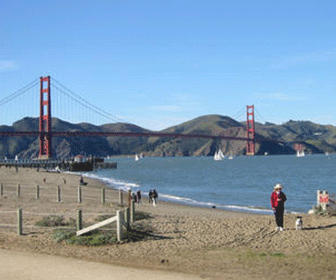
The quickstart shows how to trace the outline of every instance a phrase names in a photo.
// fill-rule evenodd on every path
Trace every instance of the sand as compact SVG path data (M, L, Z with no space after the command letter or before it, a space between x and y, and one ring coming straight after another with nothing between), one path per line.
M0 200L0 248L34 256L44 254L55 256L69 257L85 261L108 264L118 265L140 269L145 272L149 270L175 272L206 279L336 279L336 217L325 217L303 214L304 230L295 231L295 215L285 215L285 232L275 232L274 216L250 214L179 205L160 201L156 208L148 204L145 198L136 210L147 213L151 217L136 222L133 227L148 233L146 239L135 242L124 242L120 244L92 247L56 243L52 238L52 229L43 229L34 227L35 222L44 215L56 213L75 218L76 209L82 209L84 214L84 223L91 224L99 213L113 215L118 207L118 192L111 190L106 192L107 202L104 206L100 202L100 190L104 185L98 181L87 179L88 185L83 188L83 203L78 204L76 200L79 177L74 175L43 172L29 169L20 169L18 173L13 169L7 169L3 167L0 171L0 182L4 187L4 195ZM18 236L10 225L17 223L15 210L21 206L24 214L24 236ZM62 187L62 203L56 202L56 185ZM40 200L35 200L36 184L41 185ZM21 183L21 197L17 199L15 191L17 183Z
M29 279L34 280L80 280L84 279L97 280L127 280L131 279L148 280L197 280L202 278L197 276L156 270L156 271L124 267L108 264L78 260L78 259L27 253L23 252L17 252L5 250L0 250L0 258L1 262L0 271L0 279L13 280L25 280Z

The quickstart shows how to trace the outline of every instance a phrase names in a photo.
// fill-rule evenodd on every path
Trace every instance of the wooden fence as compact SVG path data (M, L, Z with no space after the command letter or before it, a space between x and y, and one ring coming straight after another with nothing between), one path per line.
M133 200L129 209L129 207L116 211L116 215L97 223L87 227L83 229L83 214L82 210L77 210L76 217L76 235L79 236L87 233L94 230L110 224L116 221L116 226L117 240L120 241L125 237L124 233L128 231L131 227L132 223L135 222L135 204ZM16 225L12 224L0 224L0 226L11 227L16 227L16 231L18 235L23 235L25 226L24 221L24 212L22 208L16 209L17 221ZM56 216L58 215L63 217L64 213L29 213L31 215L47 216L49 215ZM0 214L14 213L16 211L0 211ZM70 227L60 227L54 226L53 229L58 228L64 228L75 229ZM101 215L104 213L94 213L97 215ZM40 226L33 226L40 228L47 228Z
M22 191L22 187L19 183L14 187L15 189L13 192L13 183L11 186L7 185L7 186L0 182L0 198L7 194L15 192L15 195L18 199L23 197ZM50 197L50 193L43 194L43 191L46 190L50 191L53 188L49 186L43 189L39 184L32 188L35 189L30 194L25 194L26 198L28 196L33 197L38 200L44 197ZM84 190L83 186L77 186L77 195L70 197L76 199L77 203L82 203L84 198ZM55 188L55 202L62 202L64 198L61 186L57 185ZM106 191L112 189L100 188L100 201L101 205L106 203ZM122 206L124 205L124 192L121 190L119 190L119 205ZM95 188L90 188L91 193ZM66 198L70 196L65 196Z

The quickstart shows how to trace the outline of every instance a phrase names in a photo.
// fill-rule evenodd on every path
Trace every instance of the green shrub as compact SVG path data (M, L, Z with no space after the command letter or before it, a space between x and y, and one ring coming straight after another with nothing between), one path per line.
M148 213L140 211L135 211L135 219L136 221L146 219L150 219L153 217Z
M53 237L57 243L61 242L61 241L70 239L70 238L76 234L74 230L57 229L53 231Z
M110 218L114 215L110 214L112 215L100 215L95 218L96 223L97 222L100 222Z
M117 239L115 233L111 232L105 232L97 230L82 236L76 236L76 232L74 230L56 229L53 233L53 237L56 242L60 242L64 241L68 244L80 245L89 246L97 246L109 244L113 244L117 242Z
M64 217L62 216L51 215L49 216L44 217L39 221L37 221L35 225L37 226L48 227L65 226L69 224L64 221Z

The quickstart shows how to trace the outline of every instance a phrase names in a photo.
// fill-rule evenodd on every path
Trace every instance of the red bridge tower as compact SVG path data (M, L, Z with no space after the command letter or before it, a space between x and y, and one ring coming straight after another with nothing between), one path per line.
M50 82L50 76L45 77L40 77L40 107L39 130L39 159L48 159L52 157L51 146L51 115Z
M246 155L251 155L251 156L255 155L255 126L254 109L254 105L247 105L247 123L246 121L247 129L246 127L247 135L247 140Z

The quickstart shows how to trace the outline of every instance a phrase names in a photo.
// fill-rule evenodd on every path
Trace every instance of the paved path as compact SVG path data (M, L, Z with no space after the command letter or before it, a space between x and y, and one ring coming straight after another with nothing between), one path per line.
M25 252L17 252L4 250L0 249L0 279L13 280L80 280L88 279L93 280L106 280L104 279L115 280L133 279L146 280L197 280L201 279L200 277L171 272L161 271L153 271L141 269L129 268L106 264L86 261L70 258L54 256L43 255Z

